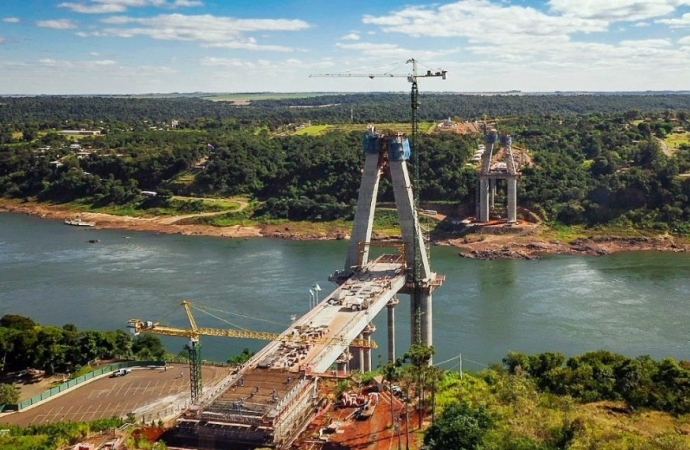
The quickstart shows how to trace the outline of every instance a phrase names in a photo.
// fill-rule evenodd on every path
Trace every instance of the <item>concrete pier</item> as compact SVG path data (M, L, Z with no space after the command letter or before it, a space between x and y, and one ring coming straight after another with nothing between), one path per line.
M393 297L387 304L387 317L388 357L388 361L390 362L395 360L396 351L395 346L395 308L399 302L399 300L397 297Z

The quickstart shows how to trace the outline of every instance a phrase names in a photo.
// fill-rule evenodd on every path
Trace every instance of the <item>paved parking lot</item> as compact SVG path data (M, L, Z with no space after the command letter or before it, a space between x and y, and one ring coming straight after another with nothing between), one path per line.
M129 375L114 378L107 376L85 384L30 408L21 411L0 416L0 423L7 423L25 426L32 424L38 424L62 421L89 421L116 416L124 417L131 412L148 421L157 420L164 414L178 411L181 406L189 401L189 371L187 365L171 365L166 371L161 368L134 368ZM225 367L202 366L202 377L204 389L208 389L230 373L230 369Z

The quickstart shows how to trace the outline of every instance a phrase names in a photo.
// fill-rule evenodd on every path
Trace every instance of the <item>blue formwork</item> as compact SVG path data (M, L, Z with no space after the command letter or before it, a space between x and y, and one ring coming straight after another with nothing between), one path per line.
M498 142L498 134L497 132L492 130L487 134L485 136L485 142L488 144L494 144Z
M375 132L369 131L365 133L363 141L364 153L377 154L380 152L381 144L381 139L379 134Z
M512 137L509 135L502 135L501 138L501 144L505 146L512 145Z
M389 158L394 161L404 161L410 159L411 151L409 141L407 138L400 135L388 137Z

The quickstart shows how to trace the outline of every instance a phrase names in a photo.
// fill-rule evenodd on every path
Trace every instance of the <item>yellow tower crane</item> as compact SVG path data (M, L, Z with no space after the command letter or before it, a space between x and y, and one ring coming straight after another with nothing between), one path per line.
M127 327L134 335L145 334L151 334L186 337L190 340L186 347L189 354L190 382L191 403L197 403L202 392L200 335L253 339L310 344L343 344L354 347L369 348L378 348L376 342L364 339L355 339L351 341L337 337L315 337L293 334L278 333L240 329L227 329L221 328L199 327L192 312L192 303L186 300L181 303L186 312L191 328L185 328L163 325L158 322L138 319L130 319L127 323Z

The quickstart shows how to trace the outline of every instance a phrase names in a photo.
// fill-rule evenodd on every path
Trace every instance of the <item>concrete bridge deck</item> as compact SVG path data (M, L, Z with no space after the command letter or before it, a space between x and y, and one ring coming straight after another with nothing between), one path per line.
M178 426L180 440L199 445L204 442L214 445L233 442L234 448L251 448L259 445L280 446L294 436L311 417L319 373L326 372L338 361L346 368L348 350L354 340L361 346L369 342L370 322L406 284L406 273L403 255L383 255L365 266L324 298L311 310L292 324L280 337L263 348L235 374L225 391L205 396L201 408L180 419ZM352 308L359 301L363 302L360 307ZM349 305L346 300L359 299Z

